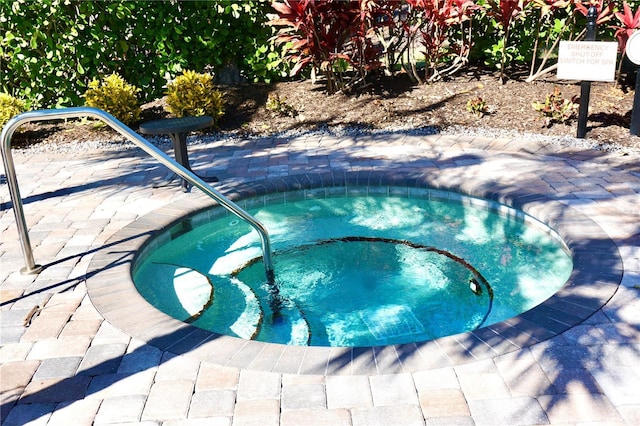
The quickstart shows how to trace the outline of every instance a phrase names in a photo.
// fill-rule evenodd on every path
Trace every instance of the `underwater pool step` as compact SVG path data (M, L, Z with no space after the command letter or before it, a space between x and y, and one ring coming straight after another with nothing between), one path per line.
M311 335L308 324L301 310L294 304L288 301L283 305L281 313L277 318L266 317L254 290L237 278L226 280L220 279L215 285L209 276L188 266L166 263L154 263L153 276L154 285L159 288L163 288L163 296L151 301L155 306L160 306L176 318L204 329L209 328L213 323L228 330L229 334L246 339L256 339L259 334L279 343L305 346L309 344ZM266 320L268 326L263 328Z
M214 295L214 288L209 278L205 275L191 268L185 266L163 263L154 263L155 268L153 272L154 285L165 290L164 297L158 297L156 301L152 301L168 308L173 313L175 313L174 317L186 322L191 322L196 318L213 303Z

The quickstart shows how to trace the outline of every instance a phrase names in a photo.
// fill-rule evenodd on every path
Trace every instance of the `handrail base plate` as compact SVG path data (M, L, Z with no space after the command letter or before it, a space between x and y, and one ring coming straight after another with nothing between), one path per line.
M38 274L44 269L42 265L34 265L34 267L30 268L26 266L20 269L20 273L23 275L36 275Z

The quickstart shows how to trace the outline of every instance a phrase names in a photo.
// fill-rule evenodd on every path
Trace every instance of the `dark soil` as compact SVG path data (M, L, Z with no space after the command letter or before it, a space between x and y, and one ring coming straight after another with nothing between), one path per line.
M329 126L355 126L365 129L436 127L442 129L452 126L509 130L554 136L576 136L577 117L565 123L554 123L548 126L545 119L531 107L533 102L541 102L558 87L564 98L580 97L580 83L558 83L554 77L529 83L519 80L510 80L502 85L493 74L471 71L451 79L430 84L414 85L404 76L386 78L382 83L364 90L357 94L326 94L323 85L308 81L282 82L270 85L260 84L245 84L221 87L227 101L225 114L215 132L239 132L244 134L263 135L294 129L311 129ZM588 119L587 138L604 144L609 143L640 148L640 137L631 135L629 130L634 94L633 85L621 83L592 83ZM12 146L53 143L69 143L92 140L121 140L120 136L109 129L101 128L86 121L46 123L32 123L24 126L15 134ZM163 99L143 106L143 121L169 116L163 109ZM484 100L488 108L487 113L479 116L466 110L467 101L480 97ZM267 99L276 96L280 99L279 107L274 110L267 109Z

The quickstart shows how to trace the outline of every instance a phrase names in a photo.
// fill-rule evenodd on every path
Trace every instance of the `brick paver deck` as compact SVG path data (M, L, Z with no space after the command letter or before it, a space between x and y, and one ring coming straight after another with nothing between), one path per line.
M529 317L463 338L446 338L424 345L321 352L227 339L213 347L207 334L164 330L152 332L144 314L117 315L141 303L120 294L121 270L95 266L126 264L129 253L118 251L133 222L150 213L172 211L208 202L197 190L184 194L176 187L153 188L151 181L167 174L159 164L136 149L66 154L13 152L36 261L46 267L38 276L20 275L23 260L6 184L0 187L0 420L3 425L45 424L280 425L391 425L640 424L640 158L516 140L385 134L357 137L323 136L211 142L190 147L193 167L221 178L216 187L228 194L267 193L274 189L323 185L312 180L356 179L368 185L401 176L403 182L423 182L525 205L530 213L556 218L568 235L580 235L574 245L583 265L598 265L576 273L564 295L580 296L580 303L557 303ZM604 255L595 236L613 243L614 252ZM35 305L42 308L27 327L23 321ZM571 221L561 222L564 213L573 215Z

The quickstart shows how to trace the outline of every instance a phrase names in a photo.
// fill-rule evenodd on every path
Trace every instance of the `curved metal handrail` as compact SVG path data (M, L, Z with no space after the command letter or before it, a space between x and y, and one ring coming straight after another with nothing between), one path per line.
M25 267L20 270L25 274L37 274L42 270L42 266L35 264L16 176L15 167L11 151L11 139L16 129L24 123L39 121L71 118L90 117L101 121L108 125L172 171L202 191L232 213L249 223L258 233L261 239L263 255L263 260L268 282L272 282L274 275L271 257L271 246L268 233L265 226L244 210L210 186L195 174L178 163L162 151L140 136L110 114L100 109L89 107L74 107L70 108L30 111L18 115L9 120L2 130L1 137L2 142L1 149L6 175L25 262Z

